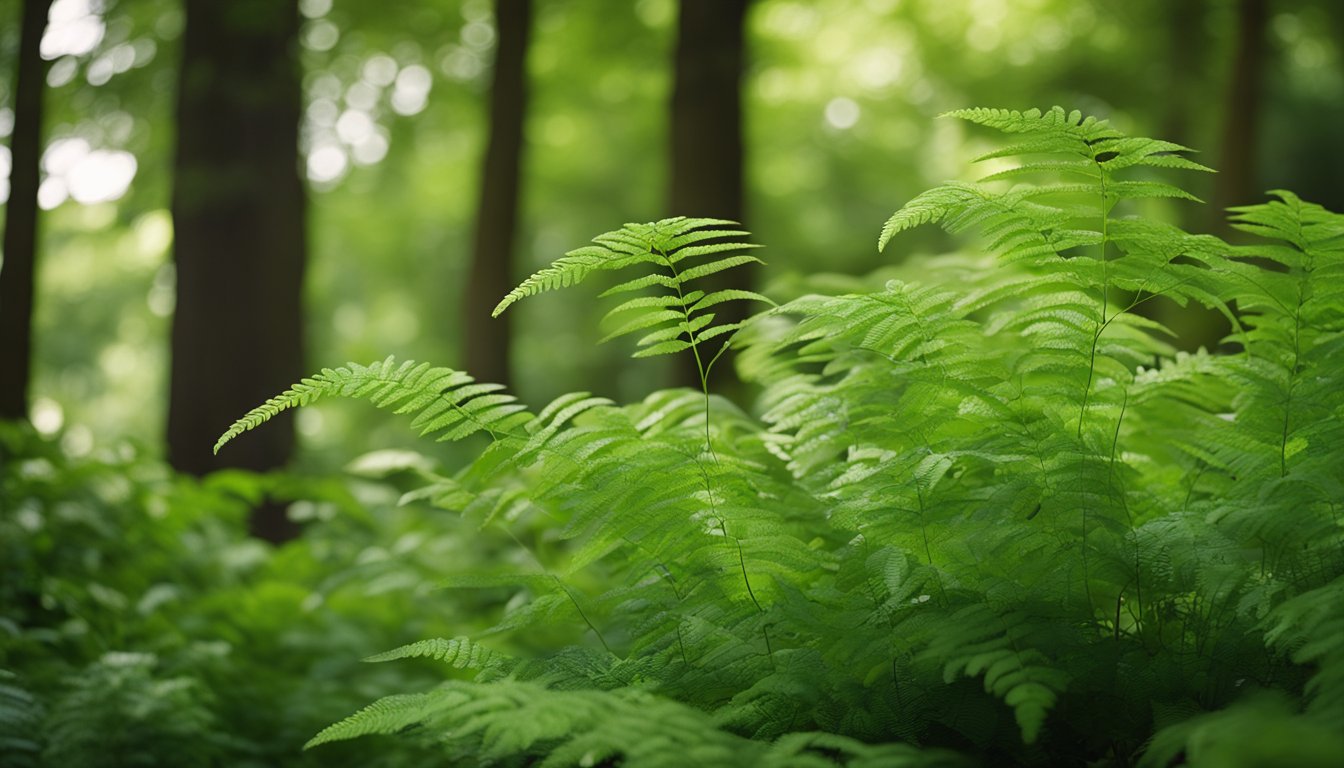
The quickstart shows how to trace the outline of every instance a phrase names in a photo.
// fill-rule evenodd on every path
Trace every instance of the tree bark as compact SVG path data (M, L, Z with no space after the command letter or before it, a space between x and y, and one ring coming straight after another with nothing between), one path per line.
M294 449L294 425L288 413L214 457L210 451L216 438L240 415L295 382L303 373L302 287L306 254L306 196L299 170L298 135L302 98L296 41L299 22L297 0L187 0L176 113L178 132L172 202L177 299L171 338L170 395L167 436L169 462L178 470L198 475L229 466L264 472L285 465ZM298 533L277 503L266 503L252 513L252 533L279 542Z
M1209 38L1205 28L1207 12L1206 0L1185 0L1169 5L1163 0L1155 5L1165 19L1167 63L1163 91L1164 106L1163 127L1159 138L1187 146L1193 146L1191 135L1191 114L1198 108L1200 86L1204 79ZM1183 207L1182 214L1188 209Z
M37 254L39 165L40 161L44 82L46 67L40 53L40 42L46 27L51 0L25 0L22 10L20 41L14 91L14 122L10 145L11 164L0 270L0 363L6 372L0 376L0 419L27 419L32 351L32 322Z
M491 310L513 287L512 263L516 237L527 96L526 59L531 23L531 0L496 0L495 8L498 42L492 79L488 143L482 170L481 189L475 224L472 255L464 304L466 368L477 379L511 386L510 350L512 341L511 315L507 313L492 319Z
M741 82L744 63L744 30L747 0L682 0L680 4L671 108L669 215L708 216L743 222L745 215L743 172L744 158L742 131ZM744 270L729 270L702 281L706 292L730 287L747 288ZM720 305L716 323L744 320L748 309L742 301ZM676 383L697 388L701 385L696 370L687 364L676 369ZM727 379L722 372L711 381L720 385ZM730 368L729 360L721 360L716 369Z
M1213 198L1215 215L1219 217L1218 230L1225 234L1231 231L1226 224L1226 209L1231 206L1251 204L1261 200L1263 190L1258 189L1256 162L1262 93L1262 72L1264 67L1266 46L1267 0L1240 0L1237 9L1237 37L1230 80L1226 97L1220 153L1219 173Z

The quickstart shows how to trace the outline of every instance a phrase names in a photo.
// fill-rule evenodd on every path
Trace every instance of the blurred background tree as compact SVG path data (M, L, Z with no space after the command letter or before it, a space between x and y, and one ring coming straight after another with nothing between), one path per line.
M798 0L754 0L742 10L741 63L701 82L731 87L721 98L740 100L742 185L736 214L712 194L731 197L730 160L689 166L679 162L678 81L693 76L683 49L694 1L606 3L559 0L536 5L519 45L519 6L485 0L425 0L388 9L369 0L300 0L297 53L302 67L297 162L308 187L307 266L302 293L206 311L223 325L235 310L270 324L287 345L236 351L207 346L238 393L253 364L276 352L300 369L386 355L466 365L469 298L495 302L472 287L472 256L488 254L515 279L622 222L682 213L746 215L770 267L758 273L778 299L797 288L796 275L822 272L863 275L902 255L877 255L872 243L881 220L920 189L966 172L965 155L983 150L960 126L933 116L963 106L1047 107L1055 103L1107 116L1123 129L1166 136L1204 150L1204 161L1232 172L1203 180L1202 196L1221 205L1256 201L1263 190L1284 185L1337 210L1344 206L1344 154L1336 150L1344 113L1344 5L1330 0L1142 0L1120 3L1063 0L869 0L845 4ZM170 318L208 306L181 288L173 259L173 148L189 130L172 112L180 68L225 38L187 43L179 0L54 0L41 44L48 107L36 200L42 212L29 415L76 455L97 441L126 436L160 448L168 418ZM635 398L668 372L628 364L622 347L592 345L594 288L521 304L512 341L491 341L503 374L529 403L575 388ZM359 408L334 405L299 413L300 461L318 468L350 455L349 440L369 448L407 444L401 426ZM0 137L16 146L0 158L18 196L20 0L0 0ZM235 171L256 175L248 204L293 216L294 191L277 182L294 163L276 154L262 160L234 146ZM270 244L234 254L237 279L247 258L302 259L302 240L255 234ZM491 183L522 209L488 241L483 237ZM509 130L518 135L517 191L486 158L510 143ZM526 93L526 110L504 120L497 106L505 79ZM1221 218L1217 211L1171 204L1164 215L1203 227ZM942 234L929 230L906 238L906 251L934 252L952 247ZM732 135L731 107L713 106L715 136ZM238 408L221 406L201 430L221 431ZM693 171L722 173L696 190L677 181ZM256 64L227 59L218 84ZM737 2L705 4L727 18L740 10ZM25 378L8 358L0 376ZM178 221L178 253L190 235ZM730 18L712 28L729 34Z
M0 419L26 419L29 405L28 389L31 367L32 313L34 297L38 215L37 198L39 175L45 63L40 54L40 45L51 0L26 0L22 5L17 60L13 68L13 100L9 121L11 135L7 183L12 201L5 208L3 244L0 249L4 264L0 272L0 360L5 361L6 375L0 379Z
M242 0L223 4L207 0L187 0L178 78L172 208L176 302L172 322L166 456L174 469L196 475L231 466L262 472L286 465L295 446L292 414L283 414L273 434L261 435L241 450L218 456L211 452L219 427L289 385L305 373L303 277L307 257L306 190L299 175L298 134L302 103L297 45L299 15L296 0ZM295 534L282 506L267 502L253 513L252 530L264 538L278 542Z
M510 358L512 315L491 316L496 303L516 284L512 269L516 241L527 96L526 60L532 13L531 0L496 0L494 10L498 36L490 92L490 112L486 152L482 167L469 274L464 299L463 342L466 348L464 368L481 380L512 385Z
M745 211L741 84L744 66L744 41L747 0L685 0L679 1L672 92L669 108L669 142L670 188L666 212L670 215L714 217L749 224ZM747 270L734 270L713 276L704 282L706 292L728 288L752 288L736 283ZM680 360L673 379L683 386L701 387L696 368L685 360ZM727 322L745 320L747 306L742 302L719 305L718 314L728 313ZM717 384L726 380L722 374L712 380Z

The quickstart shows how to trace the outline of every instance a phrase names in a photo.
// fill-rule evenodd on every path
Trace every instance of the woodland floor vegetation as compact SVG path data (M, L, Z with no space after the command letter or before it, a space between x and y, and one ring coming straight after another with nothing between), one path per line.
M24 430L0 432L4 454L0 499L19 510L6 518L0 733L7 765L275 764L945 766L968 765L1332 766L1344 753L1344 217L1283 191L1230 212L1247 245L1187 232L1147 215L1157 203L1194 199L1172 176L1207 172L1179 144L1121 134L1105 122L1057 107L1042 113L970 108L950 115L1007 135L979 183L949 182L910 199L882 227L878 247L897 251L902 231L930 223L969 236L961 253L910 259L847 292L813 291L780 305L756 291L700 287L708 277L759 267L747 233L728 221L682 217L620 227L565 255L502 298L495 314L543 292L606 279L606 340L633 344L634 356L691 358L701 384L623 404L577 391L533 411L499 386L455 370L393 359L325 369L242 416L215 450L285 410L340 395L400 413L426 438L476 441L482 448L466 466L445 469L409 453L380 453L355 461L353 477L315 481L222 472L197 484L122 452L73 463ZM291 499L312 522L304 540L273 552L236 538L249 502L265 492ZM1217 311L1232 328L1218 351L1179 352L1171 331L1145 312L1158 299ZM729 348L739 376L759 391L749 408L710 393ZM97 541L97 558L67 556L70 540ZM745 322L724 310L734 304L760 310ZM118 519L153 518L157 526L116 526ZM311 749L286 754L298 731Z

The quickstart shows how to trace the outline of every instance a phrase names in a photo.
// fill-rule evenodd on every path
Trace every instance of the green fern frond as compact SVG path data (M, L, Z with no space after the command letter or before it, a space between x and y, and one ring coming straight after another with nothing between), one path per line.
M430 658L444 662L457 669L481 669L498 663L503 659L496 652L464 637L451 638L453 639L435 638L415 642L387 651L366 657L365 662L381 662L412 658Z
M1108 127L1107 122L1090 116L1085 117L1078 109L1067 114L1062 107L1056 106L1045 112L1034 108L1025 112L992 108L973 108L949 111L939 117L953 117L1009 133L1046 133L1052 136L1073 137L1085 142L1117 137L1121 134Z
M16 768L37 767L41 744L36 736L39 732L44 714L42 705L31 692L19 684L18 676L6 669L0 669L0 750L4 755L3 763L7 766L12 765Z
M686 764L722 766L755 764L768 746L719 730L703 712L630 688L608 691L551 689L531 682L501 681L487 684L450 682L426 694L389 696L317 734L306 747L377 733L398 733L413 728L477 763L512 761L528 755L546 755L542 766L569 766L615 759L632 768L669 768Z
M398 414L415 413L411 426L420 430L421 436L436 435L438 440L459 440L482 430L493 434L514 429L532 418L513 396L498 393L502 385L476 383L471 376L455 370L406 361L398 365L392 356L381 362L366 366L353 363L334 369L327 368L317 375L305 379L241 417L220 437L214 448L215 452L231 440L269 420L287 409L308 405L323 397L334 396L367 399L379 408L392 409Z
M619 323L602 341L640 333L634 357L648 357L698 349L699 344L736 331L741 325L730 323L712 325L716 314L704 310L731 301L774 303L756 292L738 289L719 290L708 295L692 286L693 281L761 260L741 252L758 246L739 240L750 233L742 230L718 228L735 223L718 219L677 217L644 224L627 224L621 229L594 237L594 244L570 253L529 278L507 295L493 311L496 316L520 299L545 291L578 283L593 270L618 270L637 265L658 270L626 281L603 292L603 296L635 292L654 287L665 288L667 293L627 299L608 312L603 322L619 318ZM702 375L707 374L708 362L699 359Z
M1320 588L1298 595L1275 609L1269 617L1266 639L1270 645L1289 652L1296 663L1315 666L1315 672L1306 685L1306 693L1310 697L1307 711L1327 722L1344 722L1344 576Z
M944 661L944 679L949 683L961 675L973 677L983 676L985 690L1001 699L1013 709L1025 743L1035 742L1049 712L1068 683L1068 673L1050 664L1047 655L1023 645L1033 631L1040 632L1021 614L1001 614L982 604L968 606L951 616L925 652L928 658ZM1044 631L1055 631L1052 626Z
M368 706L319 732L304 745L305 750L325 743L376 734L394 734L419 725L439 714L465 702L466 697L452 690L440 688L424 694L396 694L379 699Z
M522 299L543 292L579 284L593 270L616 270L639 262L635 255L614 250L608 247L588 246L570 252L547 267L535 273L505 296L492 311L492 316L497 316L514 303Z

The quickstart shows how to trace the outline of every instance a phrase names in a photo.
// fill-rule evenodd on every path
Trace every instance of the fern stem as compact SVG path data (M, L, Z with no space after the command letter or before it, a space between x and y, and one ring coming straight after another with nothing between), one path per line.
M725 543L731 542L735 545L741 573L748 596L759 613L764 615L765 611L758 600L751 585L740 540L730 535L726 527L726 521L722 515L718 513L715 497L709 474L703 463L698 458L694 459L701 473L709 501L711 513L719 523L719 529L725 539ZM767 650L771 655L773 665L773 657L768 634L762 627L766 637Z
M1141 555L1137 538L1135 534L1133 517L1124 495L1124 488L1119 488L1118 493L1119 502L1125 514L1130 534L1133 541L1134 563L1134 581L1138 614L1135 618L1135 630L1142 638L1142 604ZM1128 388L1123 394L1120 413L1114 430L1109 459L1107 484L1109 492L1114 488L1116 459L1121 426L1127 412L1128 398Z
M922 492L917 476L914 481L919 506L920 526L924 549L929 566L933 570L938 585L940 597L944 606L948 606L948 601L940 570L934 565L925 517L926 511Z
M1286 453L1290 430L1290 420L1295 388L1299 371L1301 328L1301 311L1302 307L1301 290L1299 289L1298 305L1294 314L1293 353L1293 362L1289 371L1289 380L1285 398L1279 455L1281 477L1286 477L1287 473L1286 464Z
M608 654L615 655L605 640L602 634L598 629L589 619L579 603L570 590L557 576L552 575L552 578L565 593L584 622L597 638L604 649Z
M1100 188L1100 224L1101 232L1100 253L1103 275L1101 290L1101 315L1093 335L1089 356L1089 368L1081 405L1077 430L1077 434L1080 438L1090 398L1090 392L1094 377L1097 346L1101 335L1108 323L1109 301L1109 275L1107 254L1109 210L1107 204L1106 187L1107 171L1094 157L1093 162L1097 164L1100 174L1099 180Z
M1113 638L1117 643L1120 638L1120 632L1121 614L1123 602L1123 597L1124 591L1122 588L1117 594L1115 608L1113 631Z
M686 327L686 335L695 361L704 399L704 409L706 449L717 462L717 458L712 446L710 424L710 400L707 383L709 368L703 363L691 324L690 309L687 305L680 275L668 254L659 249L653 250L662 258L671 273Z
M542 572L549 576L564 593L574 607L583 621L593 633L607 653L615 656L602 634L598 629L589 619L574 595L559 577L549 571L533 550L529 547L510 530L504 527L505 533L525 552L532 558L542 570Z
M726 523L722 517L719 517L720 529L725 539L731 541L735 546L737 552L739 564L747 593L753 604L759 613L764 614L765 612L755 595L751 585L746 567L744 554L740 540L730 536L726 528Z

